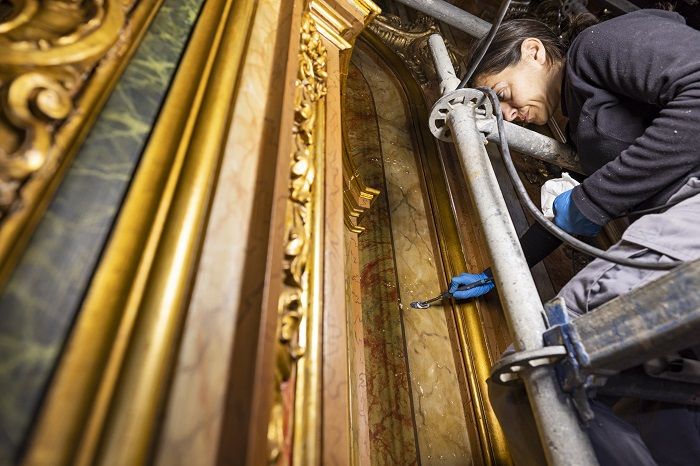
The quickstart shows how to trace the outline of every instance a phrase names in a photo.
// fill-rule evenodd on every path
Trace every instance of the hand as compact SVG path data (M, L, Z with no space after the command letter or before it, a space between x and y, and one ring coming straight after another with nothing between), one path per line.
M586 236L596 236L600 231L602 227L591 221L579 211L572 199L573 190L568 190L558 195L555 199L553 204L554 210L554 223L559 227L570 234Z
M459 290L460 286L470 285L478 281L492 278L492 274L491 274L489 270L476 274L467 273L463 273L452 278L450 284L449 291L455 299L467 299L481 296L492 290L495 286L493 282L490 282L480 286L465 290Z

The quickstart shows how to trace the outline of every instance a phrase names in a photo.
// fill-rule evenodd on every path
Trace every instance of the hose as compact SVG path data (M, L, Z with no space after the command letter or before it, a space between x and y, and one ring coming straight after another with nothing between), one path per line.
M682 261L675 261L663 264L635 259L620 257L589 245L567 233L546 218L534 204L527 193L525 188L520 180L509 151L499 100L491 88L477 88L488 97L492 105L497 122L500 144L504 162L508 173L512 181L518 195L523 203L540 225L552 234L568 244L575 249L592 256L597 257L618 264L636 268L656 270L669 270L683 263Z

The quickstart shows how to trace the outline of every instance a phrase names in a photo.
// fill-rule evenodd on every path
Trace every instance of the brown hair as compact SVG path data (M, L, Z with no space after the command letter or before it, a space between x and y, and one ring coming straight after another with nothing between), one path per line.
M470 80L472 84L477 77L499 73L506 68L519 62L521 58L521 45L526 38L537 38L543 43L550 64L563 60L565 56L569 46L578 33L587 27L597 23L597 19L592 14L580 14L566 19L562 25L565 30L564 34L556 34L549 26L542 22L534 19L515 19L503 22L496 33L493 40ZM485 38L483 38L473 47L474 52L481 47Z

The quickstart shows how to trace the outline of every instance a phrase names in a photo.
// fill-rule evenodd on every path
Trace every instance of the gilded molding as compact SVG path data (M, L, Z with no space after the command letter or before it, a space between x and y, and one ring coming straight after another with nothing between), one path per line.
M367 187L363 182L348 155L346 149L343 152L343 162L344 216L345 224L349 231L360 234L365 228L359 225L359 221L363 212L370 208L372 203L381 192L375 188Z
M0 155L0 285L7 278L70 160L84 138L124 67L162 1L150 0L136 4L134 0L122 1L113 0L63 1L14 0L7 16L0 24Z
M325 37L333 43L338 49L343 50L353 47L349 41L351 40L353 33L352 23L345 18L336 10L323 0L314 0L309 4L310 14L314 21L317 30Z
M159 428L161 409L165 400L209 213L213 191L228 132L233 102L248 43L248 32L256 12L255 0L210 0L204 4L113 231L111 239L96 272L50 386L23 464L29 465L145 464L151 461L151 449Z
M382 11L370 0L311 0L308 5L310 14L314 21L318 32L340 50L350 49L355 39L366 25L377 15Z
M289 196L287 200L285 219L285 237L283 267L283 285L278 304L278 339L275 393L268 431L269 461L276 464L286 464L292 460L284 455L284 444L291 441L292 429L285 431L284 414L292 409L283 399L281 386L294 378L297 360L305 354L306 348L300 338L300 330L314 310L311 306L313 299L311 285L319 271L313 260L318 245L313 241L314 231L314 216L319 208L316 191L322 189L322 185L317 183L318 162L316 158L320 151L317 146L317 117L327 91L326 85L327 77L326 66L327 52L313 16L305 10L301 21L297 79L295 85L293 138L289 177Z
M370 0L350 0L350 2L353 6L356 9L360 12L361 16L365 18L364 25L368 24L375 17L381 13L381 9L373 2Z
M430 35L439 32L437 22L429 16L421 16L411 23L407 23L397 16L393 15L381 15L368 25L369 30L375 33L379 39L403 60L418 83L424 86L436 81L437 76L427 42ZM459 65L462 59L447 43L449 52L458 75L460 74Z

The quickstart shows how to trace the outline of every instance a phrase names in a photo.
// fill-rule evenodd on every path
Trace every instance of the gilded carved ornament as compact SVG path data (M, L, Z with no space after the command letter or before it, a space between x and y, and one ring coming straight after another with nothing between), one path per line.
M110 4L100 0L88 2L16 0L0 24L0 87L2 91L0 127L0 220L19 204L22 184L47 163L52 155L51 150L61 124L75 108L75 99L91 68L114 43L124 22L125 11L130 7L117 1Z
M307 11L302 17L297 79L295 83L295 118L293 128L293 150L290 160L289 196L287 202L285 222L285 240L283 270L283 288L279 299L277 364L275 386L275 399L272 409L268 433L270 463L284 463L288 460L283 455L285 439L289 440L290 431L285 432L285 409L289 410L289 404L283 401L282 386L293 378L296 361L304 355L304 347L299 344L299 332L302 321L309 312L311 263L312 252L312 217L315 206L312 201L316 170L314 133L316 124L317 106L326 94L326 59L327 53L312 17Z
M378 36L380 40L399 56L405 63L418 83L423 86L436 82L437 76L427 42L431 34L439 33L437 22L429 16L422 16L410 23L403 21L400 17L393 15L379 15L367 27ZM462 59L449 44L446 44L458 75L460 74L459 65Z

